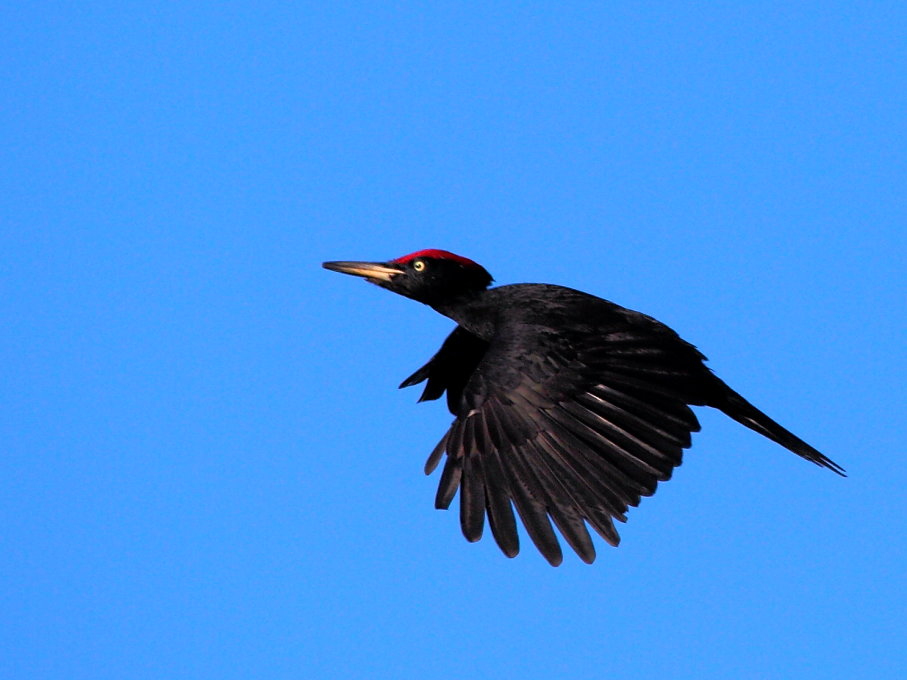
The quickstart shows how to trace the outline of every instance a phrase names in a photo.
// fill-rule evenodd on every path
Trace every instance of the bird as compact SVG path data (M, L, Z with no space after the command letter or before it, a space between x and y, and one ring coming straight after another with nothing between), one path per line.
M474 260L444 250L425 249L384 262L330 261L321 265L328 270L361 277L372 284L425 304L457 323L438 351L425 364L402 382L400 388L426 383L419 402L444 396L454 421L427 458L424 470L429 475L444 461L434 505L447 510L459 492L459 518L463 536L472 543L482 538L486 520L499 549L509 558L519 554L520 544L514 508L531 542L553 567L562 563L563 552L554 527L583 562L592 563L597 555L588 527L615 548L620 540L613 521L626 522L628 509L656 492L657 483L669 480L700 426L691 406L709 406L813 463L846 477L844 469L755 407L713 373L702 353L666 325L649 316L579 290L556 285L528 283L494 286L491 274Z

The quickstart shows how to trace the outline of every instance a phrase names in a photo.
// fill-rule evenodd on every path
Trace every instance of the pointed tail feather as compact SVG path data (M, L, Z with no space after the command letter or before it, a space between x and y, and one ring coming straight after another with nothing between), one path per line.
M794 453L817 465L827 468L842 476L846 476L845 469L770 418L725 384L721 383L720 395L716 401L710 404L738 422L783 446Z

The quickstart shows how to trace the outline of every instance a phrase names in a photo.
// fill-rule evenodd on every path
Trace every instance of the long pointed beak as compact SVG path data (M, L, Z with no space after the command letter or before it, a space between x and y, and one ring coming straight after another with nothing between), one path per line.
M363 277L374 283L390 282L394 276L404 273L402 268L392 266L385 263L379 263L352 261L331 261L322 263L323 268L333 271Z

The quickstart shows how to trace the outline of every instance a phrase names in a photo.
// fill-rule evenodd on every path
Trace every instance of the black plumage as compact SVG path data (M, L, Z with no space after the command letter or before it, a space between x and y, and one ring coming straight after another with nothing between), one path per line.
M437 353L401 384L401 388L426 382L420 401L438 399L445 393L454 422L430 455L424 469L430 475L444 458L435 507L447 509L459 491L461 528L468 541L480 539L486 518L497 544L511 558L520 551L514 507L532 541L553 566L560 563L563 555L552 523L582 560L592 563L596 553L587 525L613 546L620 541L612 520L626 521L626 511L672 475L699 424L689 405L710 406L814 463L844 475L842 468L747 402L704 366L705 357L668 327L650 317L580 291L547 284L519 284L489 288L492 278L479 264L445 251L425 250L384 263L326 262L327 269L361 276L385 288L432 306L458 324Z

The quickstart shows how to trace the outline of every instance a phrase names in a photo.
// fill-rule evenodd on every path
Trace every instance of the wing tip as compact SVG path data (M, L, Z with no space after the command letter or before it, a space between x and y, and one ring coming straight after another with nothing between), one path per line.
M513 546L504 547L499 545L499 546L503 554L508 558L513 559L519 554L520 550L519 545Z
M561 551L557 550L556 552L550 551L547 553L542 553L544 557L552 567L557 567L561 565L563 561L563 555Z

